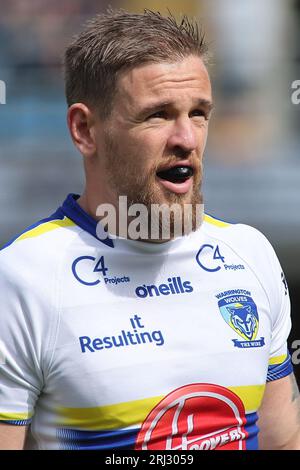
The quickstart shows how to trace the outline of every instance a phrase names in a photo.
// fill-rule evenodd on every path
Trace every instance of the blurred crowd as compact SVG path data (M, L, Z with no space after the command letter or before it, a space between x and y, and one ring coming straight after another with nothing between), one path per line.
M47 93L48 86L52 92L53 86L58 86L60 75L57 70L61 63L62 55L65 45L72 35L77 32L85 19L107 7L108 2L101 0L53 0L49 1L43 0L1 0L0 33L1 52L0 57L0 69L11 89L14 97L26 93ZM22 80L22 87L20 83L20 76Z

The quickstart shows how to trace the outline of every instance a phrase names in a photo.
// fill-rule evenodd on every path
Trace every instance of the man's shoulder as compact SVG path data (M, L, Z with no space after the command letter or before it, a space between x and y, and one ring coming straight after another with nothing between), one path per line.
M276 253L272 245L266 236L259 230L249 225L242 223L230 223L217 219L212 216L204 217L203 229L205 236L206 243L212 247L217 246L219 251L224 257L224 252L230 257L232 253L248 269L244 272L252 272L268 292L270 297L274 298L278 297L278 290L282 283L284 278L281 266Z
M255 254L263 254L268 255L272 254L273 250L272 246L266 236L258 229L248 224L238 222L226 221L207 213L204 215L203 230L208 238L219 240L229 246L233 250L241 253L254 255Z
M64 254L78 232L78 228L73 221L59 211L52 215L37 222L20 233L2 247L0 251L0 293L2 300L2 309L0 309L0 323L5 327L4 331L11 332L12 327L16 329L16 334L27 335L26 323L32 325L30 340L36 345L40 344L41 338L51 337L53 330L56 326L59 315L59 290L61 286L61 267L64 261Z
M27 273L36 274L41 270L54 264L61 256L67 245L74 237L78 231L78 228L74 222L58 210L49 217L42 219L28 227L5 244L0 250L0 275L12 273L17 274Z

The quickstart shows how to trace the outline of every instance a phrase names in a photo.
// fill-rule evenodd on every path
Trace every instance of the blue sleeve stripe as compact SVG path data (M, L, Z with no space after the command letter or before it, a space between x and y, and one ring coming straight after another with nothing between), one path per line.
M30 424L32 420L33 419L26 419L24 420L1 420L0 423L11 424L9 425L25 426Z
M281 364L269 365L267 375L267 382L277 380L286 376L292 373L293 372L293 368L290 355L288 355L287 359L282 363Z
M127 429L123 430L121 429L105 431L86 431L64 428L58 428L56 434L60 444L60 448L64 450L130 450L134 449L137 436L140 428Z

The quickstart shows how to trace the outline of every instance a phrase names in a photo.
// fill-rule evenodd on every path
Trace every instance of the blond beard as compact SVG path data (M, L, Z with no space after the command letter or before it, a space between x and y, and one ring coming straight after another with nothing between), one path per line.
M202 167L194 173L191 195L185 194L176 194L168 190L164 189L164 202L161 201L155 186L157 186L156 179L156 166L149 171L150 176L143 176L138 167L128 163L121 165L118 150L115 146L112 139L109 136L106 140L106 169L109 181L117 196L127 196L127 210L134 204L143 204L147 209L147 219L143 222L148 229L148 236L141 239L146 241L161 242L191 233L199 228L203 220L203 198L201 190L202 174ZM156 205L160 206L165 204L170 208L176 206L174 211L171 210L169 219L163 217L162 212L154 214L152 208ZM158 235L155 239L151 238L152 230ZM164 234L168 233L169 228L169 236L165 240ZM165 227L167 223L170 227Z

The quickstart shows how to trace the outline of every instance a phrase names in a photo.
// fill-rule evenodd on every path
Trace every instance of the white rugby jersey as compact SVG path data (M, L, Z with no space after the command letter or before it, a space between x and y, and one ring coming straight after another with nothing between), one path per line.
M266 382L283 377L293 372L286 342L290 329L290 306L287 286L279 263L271 245L258 230L242 224L229 224L205 214L203 225L194 233L163 244L144 243L117 238L100 241L96 234L96 221L83 211L76 201L79 196L69 195L63 205L50 217L32 226L4 247L0 253L0 288L1 296L0 319L0 420L13 425L30 425L26 449L208 449L257 449L257 414L264 392Z

